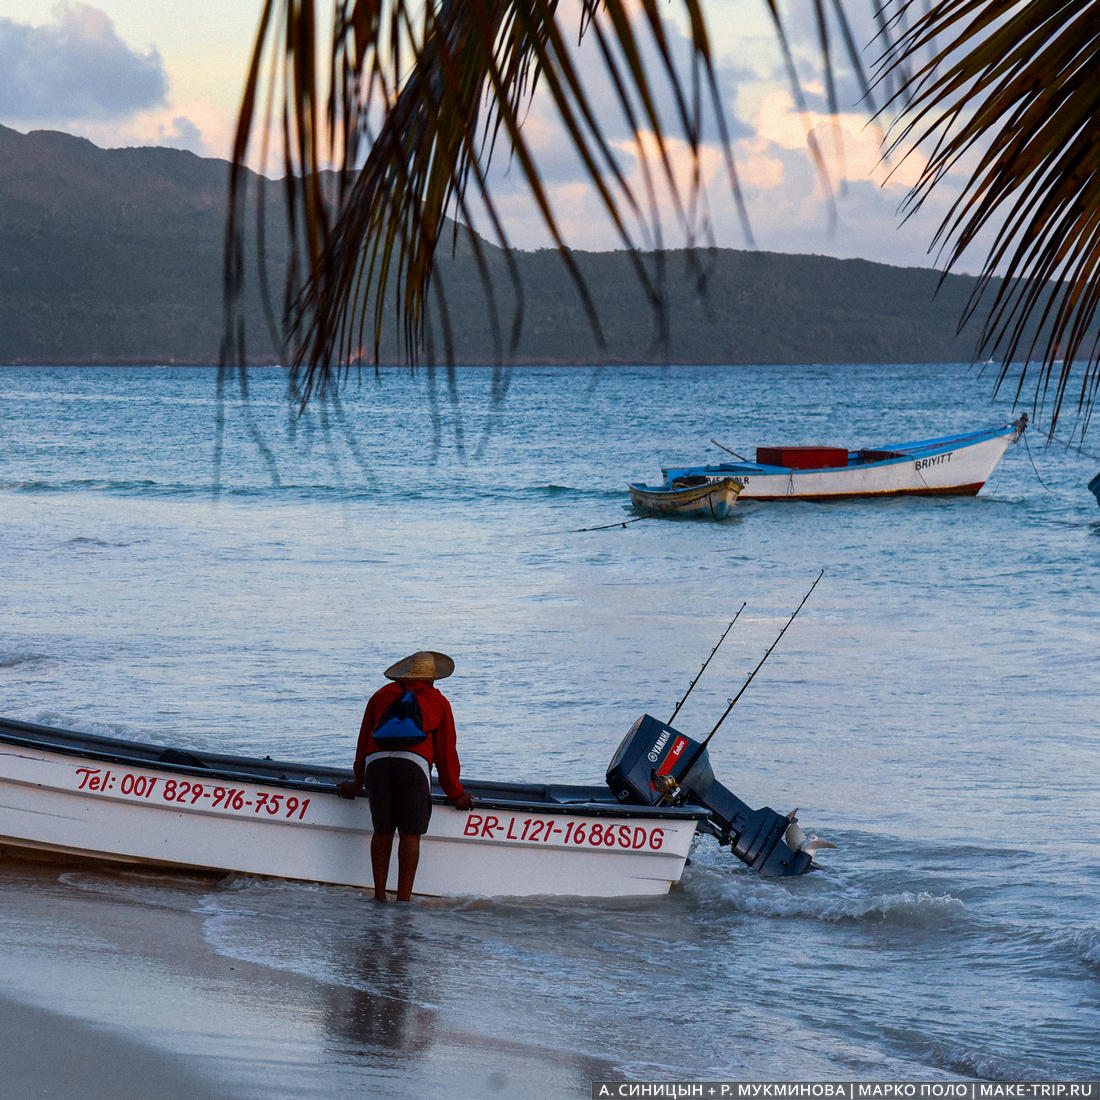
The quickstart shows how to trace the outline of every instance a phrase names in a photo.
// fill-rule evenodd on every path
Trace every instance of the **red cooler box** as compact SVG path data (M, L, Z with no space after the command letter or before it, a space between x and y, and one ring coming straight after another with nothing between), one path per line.
M814 446L781 446L779 447L758 447L756 451L756 460L758 464L784 467L796 469L820 469L848 466L848 452L845 448Z

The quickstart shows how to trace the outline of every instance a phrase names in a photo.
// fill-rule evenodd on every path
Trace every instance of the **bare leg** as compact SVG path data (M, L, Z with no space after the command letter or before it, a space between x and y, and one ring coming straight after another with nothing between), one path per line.
M420 847L420 836L416 834L406 834L402 833L399 837L398 850L398 878L397 901L409 901L411 897L413 884L418 864Z
M393 832L385 833L375 832L372 836L370 850L373 876L374 880L374 896L376 900L383 902L387 900L386 888L393 840ZM399 847L399 869L400 867L400 845Z

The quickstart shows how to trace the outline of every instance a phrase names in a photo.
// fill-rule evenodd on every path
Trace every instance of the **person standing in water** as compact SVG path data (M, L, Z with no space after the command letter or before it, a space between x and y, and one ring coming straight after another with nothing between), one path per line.
M397 901L410 900L419 859L420 837L427 831L431 813L430 770L434 762L446 798L456 808L466 812L475 804L461 784L454 718L447 698L433 685L453 673L455 664L448 655L432 651L418 651L392 665L383 675L392 682L379 689L368 701L360 728L354 765L354 779L338 784L340 796L352 799L365 790L370 804L373 828L371 859L375 899L384 902L395 830L399 837Z

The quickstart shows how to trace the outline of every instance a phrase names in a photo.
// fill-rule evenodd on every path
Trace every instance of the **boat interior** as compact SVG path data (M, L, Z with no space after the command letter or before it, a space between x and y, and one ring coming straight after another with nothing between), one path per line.
M107 737L0 718L0 743L72 755L90 760L133 767L154 767L159 770L228 782L250 782L301 790L332 790L336 784L351 777L351 769L191 750ZM621 804L606 786L494 782L464 779L464 785L481 807L532 811L568 809L576 813L587 807L594 816L650 816L701 818L708 812L700 807L653 807ZM441 788L433 782L432 801L441 805L447 801Z

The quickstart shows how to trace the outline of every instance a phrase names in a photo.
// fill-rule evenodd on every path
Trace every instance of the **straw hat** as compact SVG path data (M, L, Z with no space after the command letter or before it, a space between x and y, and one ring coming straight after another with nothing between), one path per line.
M448 677L454 672L455 665L453 660L445 654L433 651L418 651L393 664L385 671L384 676L392 680L413 680L432 681Z

